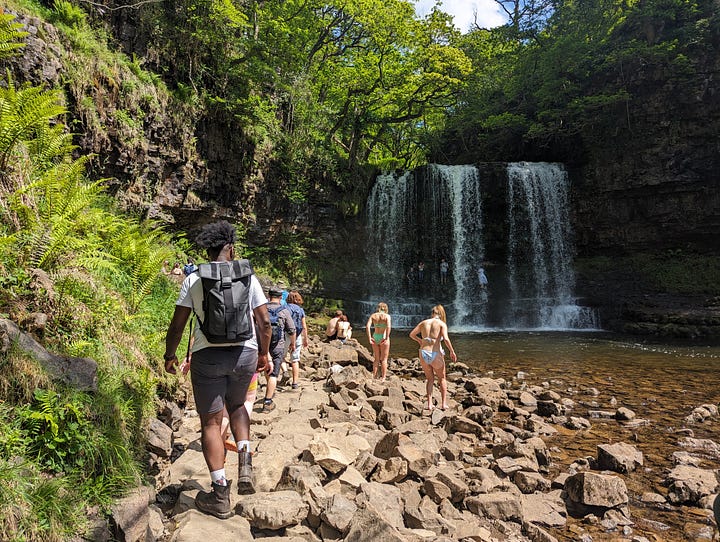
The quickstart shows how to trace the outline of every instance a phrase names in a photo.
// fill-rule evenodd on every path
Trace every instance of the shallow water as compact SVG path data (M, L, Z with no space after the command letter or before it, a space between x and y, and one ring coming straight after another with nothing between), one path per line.
M684 421L694 408L703 404L720 402L720 346L694 346L685 344L645 343L605 333L494 332L490 333L460 334L451 332L450 337L460 361L482 374L519 382L518 375L530 385L542 385L545 381L562 396L572 398L577 404L571 415L590 419L593 428L581 432L562 430L558 436L547 439L548 445L556 447L550 477L567 470L567 466L578 458L597 457L597 444L626 441L641 450L646 458L644 468L623 477L628 487L634 535L642 534L652 540L705 540L713 525L708 512L697 508L646 505L638 501L642 493L650 491L665 495L667 491L662 484L665 474L673 467L672 452L685 451L677 442L687 434L678 432L689 427L696 438L708 438L720 443L720 419L690 424ZM622 406L629 408L648 423L628 428L614 421L588 418L588 409L613 411ZM408 330L393 330L390 357L417 357L417 345L407 337ZM565 529L553 530L553 534L563 540L575 540L585 526L572 519ZM595 540L628 540L633 537L586 527ZM704 457L702 467L717 469L720 465L718 457ZM366 343L365 333L356 333L356 338ZM598 395L588 394L588 388L596 388ZM661 522L664 527L651 522Z

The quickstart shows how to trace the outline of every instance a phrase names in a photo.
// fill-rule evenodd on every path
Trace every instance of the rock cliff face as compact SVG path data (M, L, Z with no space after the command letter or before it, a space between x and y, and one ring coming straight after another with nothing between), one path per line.
M705 251L717 251L716 233L720 231L720 130L720 55L709 50L703 58L696 59L697 70L692 77L676 77L662 69L644 67L639 61L627 71L632 74L627 84L632 100L628 103L624 118L617 116L617 131L602 134L600 143L590 149L588 162L579 166L572 174L575 184L575 224L578 252L581 256L630 252L641 250L687 249Z

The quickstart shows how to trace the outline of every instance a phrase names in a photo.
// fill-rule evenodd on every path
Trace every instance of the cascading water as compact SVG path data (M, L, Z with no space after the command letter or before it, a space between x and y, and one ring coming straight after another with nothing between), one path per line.
M568 213L568 177L561 165L540 163L511 163L503 171L495 167L496 191L501 193L490 203L483 200L491 197L486 187L492 180L474 166L453 166L431 165L408 173L379 175L368 200L367 210L368 299L359 302L362 315L370 314L379 300L389 304L395 327L411 327L427 316L432 305L440 303L446 306L450 325L456 330L480 330L488 327L558 329L586 329L599 327L592 310L577 306L573 293L572 247ZM497 238L502 238L504 261L491 262L490 283L486 290L478 282L478 271L486 259L486 228L491 228ZM444 257L450 264L449 280L444 284L440 282L439 263ZM483 209L506 208L505 216L495 213L491 223L484 223ZM416 265L424 262L425 270L420 276Z
M508 313L505 318L505 326L510 327L559 329L597 327L593 311L577 306L573 293L575 281L572 265L572 250L568 200L569 182L566 171L557 164L520 162L508 164L507 214L508 232L507 261L509 292Z

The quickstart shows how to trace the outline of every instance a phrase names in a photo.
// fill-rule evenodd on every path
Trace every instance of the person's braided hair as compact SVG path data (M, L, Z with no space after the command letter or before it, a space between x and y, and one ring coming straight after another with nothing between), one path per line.
M205 225L199 234L196 238L196 243L201 247L209 250L220 251L227 245L234 245L236 238L236 232L235 227L226 221L221 221Z

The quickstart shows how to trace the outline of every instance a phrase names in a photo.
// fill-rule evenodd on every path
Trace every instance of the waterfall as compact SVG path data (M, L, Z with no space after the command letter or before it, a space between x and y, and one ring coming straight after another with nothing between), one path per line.
M477 302L478 293L476 271L484 256L481 192L477 168L471 166L432 165L412 172L379 175L371 193L367 204L368 227L368 262L372 279L377 286L374 297L387 302L395 315L396 325L415 325L419 320L428 316L431 305L437 302L454 306L451 324L476 327L484 324L486 310L484 304ZM439 279L439 265L442 257L454 263L449 274L456 279L443 286ZM422 281L407 277L410 267L424 262L425 268Z
M480 330L488 328L574 329L599 327L592 310L578 306L573 296L572 239L568 214L569 182L565 169L556 164L522 162L488 167L431 165L409 172L379 175L367 201L367 244L366 297L358 302L358 312L365 316L373 311L378 300L388 303L395 327L411 327L429 315L430 308L438 302L446 306L450 326L455 330ZM493 234L493 251L487 271L490 281L487 289L481 288L477 270L486 263L487 228ZM442 258L451 264L447 283L441 285L439 267ZM420 261L426 266L422 278L416 272Z
M520 162L508 164L507 213L508 234L507 249L507 268L509 288L509 300L505 323L507 327L564 329L579 327L597 327L597 321L588 322L588 310L580 310L573 296L575 282L572 264L572 243L568 208L569 179L565 170L557 164Z

